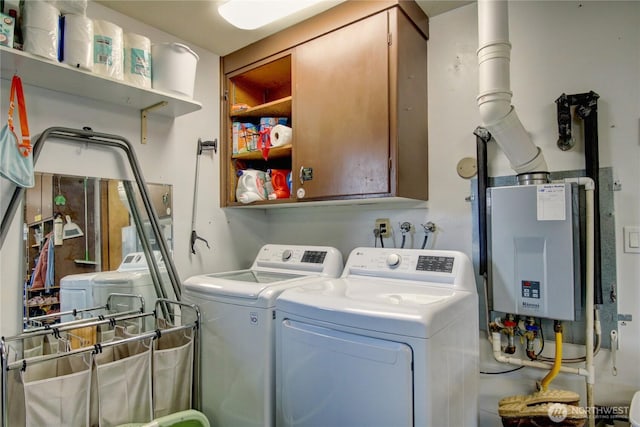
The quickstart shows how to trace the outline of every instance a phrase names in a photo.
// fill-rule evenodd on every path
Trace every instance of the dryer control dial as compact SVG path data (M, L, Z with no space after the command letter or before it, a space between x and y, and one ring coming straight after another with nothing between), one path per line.
M289 249L285 249L282 254L282 261L286 261L290 260L293 254L291 250Z
M398 267L400 264L402 259L401 256L395 253L391 253L393 254L388 255L386 261L386 263L389 267L394 268Z

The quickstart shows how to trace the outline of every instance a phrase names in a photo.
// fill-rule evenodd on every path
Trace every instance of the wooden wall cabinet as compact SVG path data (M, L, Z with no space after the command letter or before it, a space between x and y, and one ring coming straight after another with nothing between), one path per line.
M36 174L34 187L26 190L25 221L28 225L49 219L53 218L53 176L50 174Z
M291 199L254 202L258 205L287 202L393 197L426 201L428 196L427 95L427 18L413 1L363 1L345 3L298 25L223 58L223 155L221 205L238 206L235 196L238 170L247 167L259 169L282 168L293 170ZM232 148L233 122L239 119L286 116L293 130L292 146L277 150L265 162L260 152L235 155ZM253 107L239 114L232 111L232 105L244 102Z

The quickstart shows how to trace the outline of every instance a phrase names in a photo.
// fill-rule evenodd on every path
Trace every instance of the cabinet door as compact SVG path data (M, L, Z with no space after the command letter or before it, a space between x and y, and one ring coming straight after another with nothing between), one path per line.
M293 73L294 87L293 125L294 133L293 171L294 177L294 188L304 188L306 199L339 197L343 196L387 194L390 190L389 175L389 63L387 12L382 12L296 47ZM302 168L312 168L313 178L302 184L296 176Z
M53 197L54 199L53 188L53 175L49 174L42 174L41 191L42 196L41 201L41 213L43 219L52 218L54 211Z
M35 174L35 184L33 188L27 188L25 192L26 193L25 208L25 223L30 224L42 220L42 178L40 174Z

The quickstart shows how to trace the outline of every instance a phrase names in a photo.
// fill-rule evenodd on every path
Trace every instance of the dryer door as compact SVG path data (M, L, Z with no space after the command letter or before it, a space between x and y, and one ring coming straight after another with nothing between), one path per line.
M318 326L286 319L280 324L281 332L280 346L278 350L277 397L278 426L368 426L413 426L413 398L412 349L406 344L338 331Z

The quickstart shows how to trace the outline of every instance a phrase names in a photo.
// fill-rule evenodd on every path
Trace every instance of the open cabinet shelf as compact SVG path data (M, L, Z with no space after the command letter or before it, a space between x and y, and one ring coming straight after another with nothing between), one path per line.
M234 118L253 117L251 118L260 117L287 117L291 116L292 106L292 96L288 96L283 98L243 110L232 112L231 115Z
M277 58L244 68L225 76L225 92L227 101L224 105L224 114L225 118L223 139L225 143L223 160L226 164L227 177L224 181L225 206L245 206L237 200L237 189L240 176L244 170L256 169L267 173L262 188L266 188L270 179L275 191L275 180L269 176L269 171L291 171L294 147L291 143L281 146L270 148L266 160L257 141L260 130L268 132L275 123L286 123L286 126L292 127L293 112L291 53L285 52ZM250 203L254 205L267 205L292 202L289 197L280 199L260 200ZM282 180L278 180L280 192L273 192L270 197L275 194L283 195ZM240 105L246 109L237 110Z
M292 146L293 145L289 144L284 146L270 148L268 155L268 159L273 159L290 157L292 152ZM258 150L248 152L235 154L231 157L234 159L249 160L259 160L263 159L262 151Z

